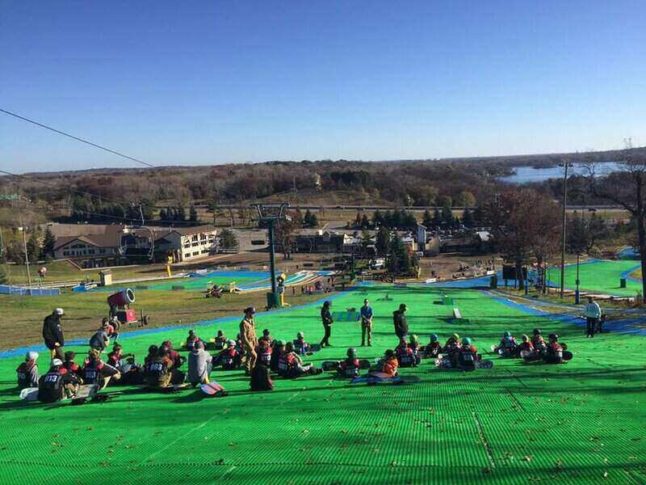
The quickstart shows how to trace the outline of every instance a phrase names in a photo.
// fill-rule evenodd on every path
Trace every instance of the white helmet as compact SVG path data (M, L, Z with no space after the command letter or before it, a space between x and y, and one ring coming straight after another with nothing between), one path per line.
M63 363L60 359L56 358L51 361L51 365L52 367L57 366L62 366L63 364Z
M64 311L63 308L57 307L59 308L55 308L54 312L55 314L60 316L64 315Z
M232 339L229 339L227 343L228 345L228 346L232 347L236 346L236 341Z
M34 360L34 361L38 359L39 355L38 353L34 351L31 351L26 354L26 359L29 360Z

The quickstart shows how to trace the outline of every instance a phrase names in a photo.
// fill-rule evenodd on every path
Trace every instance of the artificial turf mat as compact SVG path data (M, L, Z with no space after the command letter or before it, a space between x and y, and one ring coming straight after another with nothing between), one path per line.
M563 366L525 365L518 361L495 359L495 368L466 373L436 369L430 360L415 369L403 369L400 374L419 376L420 383L398 386L352 386L327 374L292 380L276 379L274 393L250 393L242 371L212 373L231 393L227 398L203 398L193 389L176 394L148 394L132 388L112 387L110 392L122 392L105 403L79 406L27 404L17 401L13 377L20 358L0 359L0 483L129 483L138 480L163 480L170 483L220 482L253 483L462 483L475 480L509 484L533 482L582 483L646 483L646 411L644 407L646 357L641 348L643 336L604 334L587 341L580 327L565 325L509 307L477 291L376 286L345 293L333 300L333 311L360 306L364 298L370 299L376 314L373 348L358 348L360 358L374 358L395 345L391 314L402 301L408 304L410 328L426 342L430 332L437 332L444 341L452 332L471 336L482 352L492 346L507 329L519 334L539 325L545 333L557 330L574 354L574 359ZM270 328L276 338L293 339L298 330L304 330L308 341L317 342L322 333L316 305L257 315L257 329ZM332 347L314 355L313 362L342 358L348 345L358 345L361 331L357 322L338 322L333 326ZM175 329L156 334L128 334L123 340L124 350L142 356L147 345L169 338L178 343L186 336L186 329ZM219 327L234 337L238 324L232 321L196 328L202 338L211 337ZM451 296L468 322L448 323L450 308L441 303L443 293Z
M618 296L629 296L633 297L642 290L641 282L629 275L640 267L639 262L633 260L603 261L599 260L579 264L580 290ZM567 265L565 269L565 287L571 289L576 289L576 265ZM553 286L560 286L560 270L552 268L549 272L548 278ZM620 278L627 278L626 288L620 288Z

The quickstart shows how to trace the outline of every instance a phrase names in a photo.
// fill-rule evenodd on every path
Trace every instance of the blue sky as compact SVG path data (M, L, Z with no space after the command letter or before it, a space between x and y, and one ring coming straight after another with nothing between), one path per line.
M370 1L116 1L58 1L34 2L0 0L0 106L155 164L201 164L282 159L352 159L375 160L491 155L620 148L625 137L646 145L646 3L642 1ZM135 164L0 114L0 168L16 172L99 167L127 167Z

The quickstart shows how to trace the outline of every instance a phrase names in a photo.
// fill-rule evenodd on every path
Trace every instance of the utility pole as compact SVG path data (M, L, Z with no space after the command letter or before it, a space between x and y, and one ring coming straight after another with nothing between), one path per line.
M560 298L563 299L564 295L564 290L565 284L564 280L565 274L565 263L566 241L566 217L567 195L567 188L568 168L572 166L569 162L566 161L559 165L564 166L563 192L562 213L562 233L561 235L562 239L561 262L561 273Z

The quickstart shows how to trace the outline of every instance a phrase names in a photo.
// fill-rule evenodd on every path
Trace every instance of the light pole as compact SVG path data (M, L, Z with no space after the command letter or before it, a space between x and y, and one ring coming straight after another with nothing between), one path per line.
M564 298L564 290L565 284L564 280L565 274L565 262L566 240L566 217L567 195L567 188L568 168L572 167L571 163L566 161L558 165L564 167L563 192L562 221L562 233L561 235L562 239L561 262L561 273L560 298Z
M580 251L577 251L576 275L576 281L575 300L575 304L579 305L580 301L580 280L579 275L580 255Z
M280 204L253 204L252 207L256 208L259 216L259 222L267 223L269 240L271 289L271 293L267 295L267 307L271 309L280 306L280 301L277 289L276 273L275 266L275 246L274 242L275 234L275 222L282 220L291 221L291 217L284 212L289 206L288 202Z

